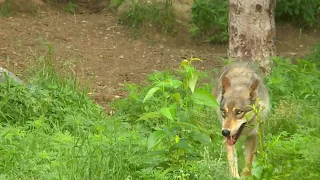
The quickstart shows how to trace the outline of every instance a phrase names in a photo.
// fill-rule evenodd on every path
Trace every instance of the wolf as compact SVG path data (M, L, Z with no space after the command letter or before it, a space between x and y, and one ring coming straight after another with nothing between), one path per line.
M240 136L245 138L244 147L245 165L241 175L250 177L252 164L254 160L255 153L258 142L258 131L257 113L254 112L253 105L263 109L259 114L261 122L265 121L270 111L269 92L263 80L262 76L252 63L248 62L237 61L222 68L215 82L215 85L212 91L213 95L219 103L221 105L216 110L217 115L222 125L222 134L226 140L226 147L227 155L231 176L239 178L237 154L235 145Z

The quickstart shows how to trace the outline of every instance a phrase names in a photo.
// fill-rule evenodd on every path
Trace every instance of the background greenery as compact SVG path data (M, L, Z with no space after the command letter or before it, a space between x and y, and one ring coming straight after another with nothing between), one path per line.
M226 172L227 165L222 138L220 134L220 125L216 118L213 109L217 103L208 94L214 83L206 83L210 77L207 72L203 72L194 68L193 63L200 63L198 59L184 60L176 71L161 71L148 75L149 84L142 86L131 84L125 85L128 95L125 99L115 100L111 105L117 110L114 116L105 116L101 107L93 103L83 90L79 89L75 78L61 78L51 67L51 55L49 50L47 56L38 56L27 85L16 84L9 79L0 86L0 114L1 126L0 167L2 179L231 179ZM267 156L258 156L253 172L255 178L278 179L316 179L320 177L320 154L317 148L320 144L319 131L320 126L319 109L320 75L319 67L320 45L316 52L296 61L293 65L290 59L274 58L275 66L271 74L266 79L272 99L272 112L265 126L264 148ZM244 157L239 155L241 168ZM244 143L240 139L239 144Z
M215 83L211 81L210 72L200 71L193 66L194 63L201 63L199 59L183 60L179 69L172 71L160 71L148 75L147 85L128 84L124 87L129 95L124 99L117 100L109 104L117 110L115 116L109 116L87 96L87 91L78 88L77 79L71 76L62 77L55 72L51 63L52 49L48 45L48 55L35 57L35 67L30 67L30 74L25 84L18 84L9 79L0 86L0 179L7 179L202 179L232 179L228 175L223 139L220 134L220 125L213 110L216 105L215 100L208 93ZM266 79L272 100L272 112L265 125L264 148L265 156L258 154L251 179L320 179L320 153L317 149L320 145L319 131L320 125L319 107L320 99L320 46L316 46L316 52L295 61L281 57L273 58L274 65L272 72ZM190 32L193 37L208 36L212 42L227 42L227 1L210 0L196 0L193 6ZM277 22L294 22L306 28L319 24L319 1L284 1L278 0L276 12ZM136 28L148 21L156 22L169 31L174 30L174 17L169 6L155 6L147 7L137 3L129 13L126 20L132 27ZM75 3L70 2L64 9L71 13L76 13L77 7ZM10 15L10 6L8 2L0 11L1 16ZM239 156L241 170L244 156ZM115 8L121 1L113 2ZM238 153L242 153L242 149L238 148ZM243 142L239 140L239 148Z
M204 38L208 39L213 43L226 43L228 39L228 0L195 0L191 11L192 20L189 28L190 36L194 38ZM276 14L275 12L276 23L291 23L303 29L309 28L320 24L320 0L276 0ZM123 21L128 23L132 27L137 28L146 22L150 23L151 22L160 25L167 32L171 33L175 31L174 25L174 14L170 6L171 0L166 0L165 4L146 5L146 0L140 0L139 3L135 3L128 13L126 17L122 18ZM111 0L110 9L118 6L126 0Z

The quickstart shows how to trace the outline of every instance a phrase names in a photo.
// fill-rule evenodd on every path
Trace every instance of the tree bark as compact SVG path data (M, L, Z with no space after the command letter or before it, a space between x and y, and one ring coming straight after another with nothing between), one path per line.
M264 73L268 74L270 72L272 63L269 57L274 55L276 50L274 44L274 40L276 32L274 16L274 12L276 3L276 0L229 0L229 27L228 25L229 40L228 57L234 60L245 60L252 61L258 64Z

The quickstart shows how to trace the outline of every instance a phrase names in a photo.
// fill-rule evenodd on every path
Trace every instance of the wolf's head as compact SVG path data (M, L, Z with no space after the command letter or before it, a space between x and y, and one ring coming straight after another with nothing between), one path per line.
M231 146L235 144L241 133L246 123L254 118L254 114L252 110L252 106L251 106L254 102L256 98L257 94L257 89L260 81L256 79L252 80L250 84L231 84L228 77L224 76L221 81L222 92L222 96L220 104L220 111L223 118L222 123L222 135L227 138L227 144Z

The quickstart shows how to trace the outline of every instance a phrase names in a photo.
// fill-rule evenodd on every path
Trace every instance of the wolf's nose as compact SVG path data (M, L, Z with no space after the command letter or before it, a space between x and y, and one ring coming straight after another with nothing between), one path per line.
M224 137L228 137L230 135L230 131L226 129L224 129L222 130L222 134Z

